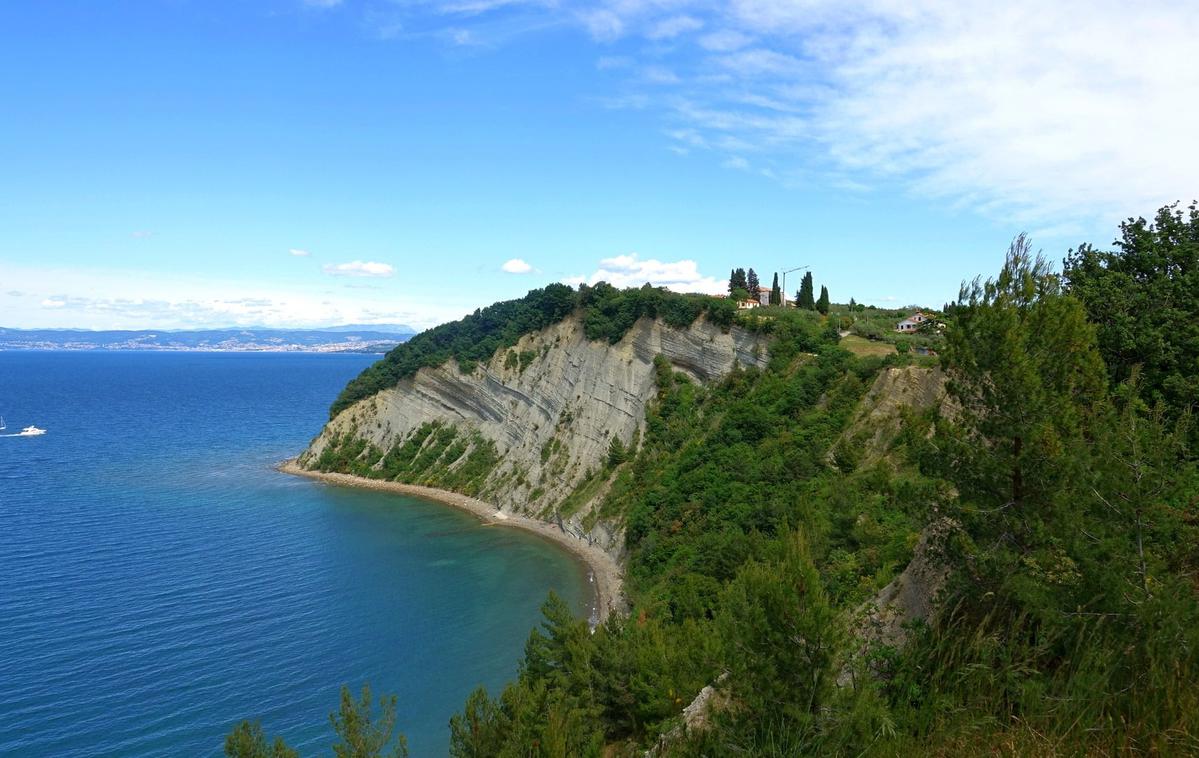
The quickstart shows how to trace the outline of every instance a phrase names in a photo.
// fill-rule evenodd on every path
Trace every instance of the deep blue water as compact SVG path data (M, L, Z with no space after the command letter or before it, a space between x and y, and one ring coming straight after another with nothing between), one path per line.
M336 355L0 352L0 410L11 432L32 423L49 430L39 438L0 438L0 756L219 756L225 735L240 718L261 719L268 734L281 734L304 755L328 755L333 736L327 720L343 683L399 695L399 720L415 756L445 755L449 717L479 683L495 691L512 676L546 593L553 588L582 611L588 594L584 570L549 543L514 530L483 526L469 515L416 499L333 487L276 473L272 464L299 451L318 430L333 396L373 357Z

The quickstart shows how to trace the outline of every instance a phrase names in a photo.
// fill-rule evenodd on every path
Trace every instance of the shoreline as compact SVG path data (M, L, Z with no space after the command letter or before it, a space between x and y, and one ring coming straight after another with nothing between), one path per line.
M349 474L313 471L301 468L294 457L277 464L276 469L283 473L307 478L338 486L353 487L409 496L456 508L471 513L487 525L509 526L536 534L566 550L587 567L593 594L593 603L589 620L593 627L605 621L611 613L623 610L623 571L615 559L602 550L571 535L552 523L521 515L504 513L490 503L457 493L429 487L367 478Z

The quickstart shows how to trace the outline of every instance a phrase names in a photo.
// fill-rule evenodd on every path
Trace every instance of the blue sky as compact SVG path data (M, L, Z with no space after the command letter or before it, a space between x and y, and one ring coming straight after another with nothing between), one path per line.
M796 0L549 2L514 0L257 0L29 1L4 4L0 21L0 326L121 328L400 322L426 327L552 281L609 280L696 290L720 288L734 265L763 273L809 264L834 298L880 304L941 303L953 297L962 279L996 270L1010 238L1024 230L1055 260L1080 242L1110 243L1120 219L1198 195L1198 74L1192 60L1199 17L1187 3L1007 3Z

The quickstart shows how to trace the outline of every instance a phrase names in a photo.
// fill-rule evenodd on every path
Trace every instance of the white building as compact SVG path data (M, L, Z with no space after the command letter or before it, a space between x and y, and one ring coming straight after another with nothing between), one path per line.
M925 322L930 320L929 316L919 311L898 322L895 332L908 333L917 331L920 325Z

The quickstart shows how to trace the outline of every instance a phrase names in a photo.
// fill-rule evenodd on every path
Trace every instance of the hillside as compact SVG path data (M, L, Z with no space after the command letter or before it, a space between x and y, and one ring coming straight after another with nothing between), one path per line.
M1111 373L1110 366L1129 364L1126 346L1088 320L1088 310L1116 291L1103 278L1119 275L1119 253L1102 268L1068 269L1074 289L1018 238L997 277L965 286L952 311L940 356L857 356L839 346L838 329L814 312L778 309L747 315L653 291L552 293L558 309L533 319L451 325L412 352L399 348L360 381L301 460L307 466L457 489L554 522L622 558L630 610L593 629L552 596L526 647L519 675L502 693L475 692L451 723L455 756L918 754L1194 754L1199 751L1199 515L1199 485L1185 385L1175 373ZM1132 224L1124 251L1155 246L1194 252L1199 215L1182 232ZM1174 354L1194 354L1189 332L1156 333ZM1137 279L1148 290L1189 263ZM1194 301L1173 304L1199 318Z
M492 502L504 511L556 521L566 529L619 555L624 548L620 525L600 521L594 509L607 486L614 451L635 449L644 429L659 361L697 382L717 381L738 366L764 366L768 358L764 339L735 325L726 331L702 318L681 329L648 317L639 318L617 343L588 339L583 315L574 313L555 324L522 337L465 370L457 359L426 368L340 411L297 461L303 467L443 488Z

